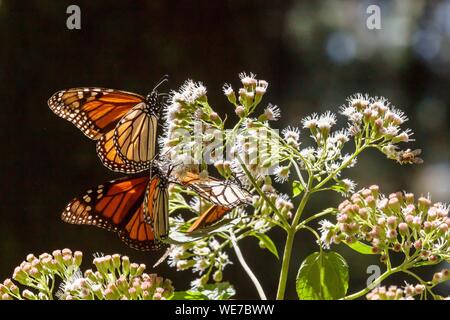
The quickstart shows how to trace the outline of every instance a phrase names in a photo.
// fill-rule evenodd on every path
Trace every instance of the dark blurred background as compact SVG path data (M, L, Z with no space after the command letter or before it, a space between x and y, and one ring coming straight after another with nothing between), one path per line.
M128 248L114 235L99 229L65 224L58 219L62 209L69 200L95 185L118 176L101 166L93 144L72 125L54 115L47 106L47 100L56 90L78 86L98 86L122 89L146 94L163 74L171 75L167 90L177 88L187 77L207 84L210 101L221 114L232 113L221 92L223 82L238 84L237 74L242 71L253 72L270 83L266 101L278 104L284 114L277 126L298 125L303 116L329 109L336 111L349 95L359 92L386 96L412 118L408 124L415 132L413 147L423 149L424 164L420 166L401 166L373 151L361 156L358 167L346 172L360 186L378 183L385 193L406 189L421 194L432 193L434 201L450 201L449 135L450 71L450 1L278 1L145 1L0 1L0 132L1 136L0 233L0 279L11 275L15 266L30 252L37 254L65 247L82 250L88 257L95 252L127 254L135 260L151 266L162 253L141 253ZM241 244L248 260L270 296L274 298L280 264L267 252L256 250L257 240L249 239ZM344 248L338 248L351 265L351 293L365 286L367 265L377 263L377 258L357 255ZM225 277L235 285L238 298L257 298L255 289L236 261L226 269ZM316 249L308 234L299 234L291 265L293 277L305 256ZM163 264L155 271L173 280L177 289L186 289L193 276L188 272L176 272ZM366 28L367 6L375 3L381 7L381 31ZM66 9L72 3L81 7L81 30L68 30ZM341 199L331 194L312 201L309 212L337 204ZM278 242L281 254L284 234L274 230L270 235ZM293 278L289 281L287 298L296 298ZM390 283L402 284L404 278L394 278Z

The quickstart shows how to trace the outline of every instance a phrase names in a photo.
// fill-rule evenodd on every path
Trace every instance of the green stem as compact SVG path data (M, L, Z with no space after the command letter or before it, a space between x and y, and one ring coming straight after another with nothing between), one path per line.
M318 184L314 187L314 191L316 191L322 187L324 185L330 180L335 177L338 173L348 166L363 150L369 146L370 145L365 144L364 145L355 150L355 153L343 163L342 163L340 167L335 170L328 176Z
M267 298L261 285L259 281L252 271L251 269L246 262L238 245L237 242L236 238L232 232L230 234L230 240L232 244L233 248L240 263L250 278L256 288L261 299L262 300L267 300Z
M290 227L287 231L287 236L285 246L280 274L278 287L277 294L277 300L283 300L284 298L289 269L292 248L297 226L310 195L309 189L311 185L313 179L311 174L308 180L308 184L305 190Z
M360 291L342 298L344 300L353 300L358 298L366 294L371 291L374 287L378 285L384 280L391 275L398 272L403 271L403 265L396 267L386 271L379 277L368 286L364 289Z
M329 208L307 218L297 225L296 230L297 231L298 231L304 227L308 223L313 220L317 219L323 216L336 212L336 209L334 208Z
M295 235L295 230L289 229L287 232L287 236L285 246L280 274L278 287L276 299L279 300L283 300L284 298L289 268L291 253L294 239Z

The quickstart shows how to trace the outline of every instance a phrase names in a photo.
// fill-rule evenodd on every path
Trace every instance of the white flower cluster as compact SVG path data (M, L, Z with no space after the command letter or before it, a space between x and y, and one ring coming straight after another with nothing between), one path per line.
M214 236L210 236L201 240L173 246L171 247L168 259L169 266L176 267L177 271L182 271L191 269L193 273L197 273L201 276L190 283L193 289L206 285L211 278L215 282L221 282L223 271L227 265L232 264L226 252L224 252L224 247L216 240Z

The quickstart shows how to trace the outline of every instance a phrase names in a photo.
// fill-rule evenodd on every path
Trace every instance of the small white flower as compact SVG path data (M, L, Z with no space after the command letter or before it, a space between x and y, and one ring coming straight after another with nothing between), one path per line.
M231 96L234 92L234 91L231 85L229 84L224 84L223 89L223 91L226 97Z
M309 147L302 149L300 152L301 156L305 159L311 161L309 162L314 162L315 160L316 151L315 149L311 147Z
M252 73L251 72L248 76L245 72L241 72L239 75L239 79L240 78L243 85L246 86L252 86L257 84L257 80L255 79L256 75Z
M211 238L209 243L209 247L214 251L216 251L220 248L220 244L216 239L212 238Z
M287 166L277 166L274 172L276 176L275 177L275 181L280 182L278 183L283 183L287 181L289 177L290 173L290 168Z
M211 251L210 248L205 246L206 247L196 247L198 246L194 247L194 251L193 249L194 254L199 255L205 256L209 254L210 254Z
M336 124L336 116L335 114L328 111L327 112L319 116L317 123L317 126L322 129L322 128L326 128L328 129L332 127L332 126Z
M333 133L332 138L331 136L332 141L336 141L337 142L341 145L349 141L349 135L347 131L345 130L340 130L338 131Z
M352 106L351 106L344 105L340 107L340 113L346 117L349 118L354 114L359 112Z
M356 183L350 179L344 179L340 181L343 183L343 184L346 190L344 191L347 193L353 193L355 191Z
M82 283L87 281L88 280L84 278L82 273L78 268L69 278L65 280L60 284L59 289L55 295L59 298L65 296L63 295L71 291L74 291L82 289Z
M361 110L364 109L369 106L370 102L371 102L367 94L365 95L363 95L359 93L356 94L348 98L347 100L350 106L351 106L357 109L357 110Z
M283 128L282 134L284 139L286 140L293 139L298 142L298 141L300 137L300 130L296 127L288 127L284 129Z
M264 111L264 114L269 121L274 121L278 120L281 116L281 112L277 105L275 105L269 104Z
M257 95L262 95L266 93L268 86L268 82L264 80L259 80L257 85L255 91Z
M203 286L202 279L200 278L198 278L194 280L191 283L191 287L192 289L196 289Z
M268 231L270 227L270 223L265 219L259 219L254 223L253 228L254 230L259 233L264 233Z
M189 269L191 265L188 260L179 260L175 263L177 271L181 271Z
M351 160L350 161L351 155L349 154L347 154L342 157L342 163L346 163L349 162L347 166L347 168L351 168L355 166L357 162L357 158L356 157Z
M316 128L318 124L318 115L315 113L309 116L308 116L301 121L303 126L303 128L312 129Z
M211 266L210 261L204 257L200 256L195 256L194 259L195 263L192 269L193 272L197 272L201 275L205 270Z
M334 226L329 220L324 219L319 222L320 227L319 228L321 235L319 242L319 246L320 245L325 249L330 249L331 240L329 236L330 230L335 227Z

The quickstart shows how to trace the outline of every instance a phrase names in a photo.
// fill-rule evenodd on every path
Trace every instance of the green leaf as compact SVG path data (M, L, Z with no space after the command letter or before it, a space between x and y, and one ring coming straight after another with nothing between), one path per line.
M207 296L200 292L196 291L177 291L173 293L173 295L168 299L171 300L209 300Z
M221 283L208 284L199 289L200 293L207 297L210 300L227 300L234 296L236 292L232 285L228 282L219 282Z
M298 271L296 282L296 288L299 299L306 300L327 300L338 299L344 297L348 288L349 273L348 272L348 265L342 256L335 252L315 252L307 257L303 262Z
M226 231L234 227L240 220L239 218L231 220L232 219L224 219L214 225L199 229L190 233L178 231L178 230L171 232L167 240L165 240L165 243L174 244L181 244L196 241L200 239L204 238L212 234Z
M265 248L269 250L271 253L275 255L278 260L279 258L279 256L276 245L274 243L271 238L267 235L266 234L253 232L251 235L255 236L258 239L263 243Z
M359 241L357 241L350 243L349 243L345 241L343 242L352 249L362 254L377 254L372 251L372 247L366 244Z
M303 192L304 188L301 182L297 180L295 180L294 182L293 180L292 187L293 197L295 197L299 195Z

